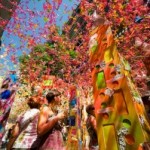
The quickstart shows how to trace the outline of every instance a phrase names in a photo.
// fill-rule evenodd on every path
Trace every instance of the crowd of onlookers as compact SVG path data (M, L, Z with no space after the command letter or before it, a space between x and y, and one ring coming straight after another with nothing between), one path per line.
M68 122L69 116L69 108L61 109L62 102L62 97L59 96L63 95L58 91L59 90L53 89L46 91L41 87L40 86L36 89L36 91L33 95L29 96L26 100L29 107L28 108L25 112L20 115L18 114L17 118L14 124L9 129L4 131L4 133L2 137L1 136L2 140L1 148L4 149L10 150L11 149L39 149L43 150L50 149L60 150L67 149L66 141L67 139L69 124ZM94 115L94 107L90 104L87 108L87 104L82 107L83 116L86 113L87 116L85 121L87 128L89 131L85 138L85 148L89 150L89 147L94 147L92 148L97 149L98 143L97 144L96 127L96 121ZM2 100L4 100L5 95L5 99L9 97L14 93L13 89L11 90L7 90L7 81L5 85L4 83L1 88L1 108L3 107L2 102L3 104ZM66 126L68 127L65 131L64 128ZM94 139L94 143L93 144L92 139ZM5 91L5 94L2 93ZM71 122L70 126L72 126ZM5 90L2 89L5 88Z
M60 93L56 90L50 90L45 97L41 97L37 95L29 98L27 101L28 105L29 105L30 109L25 112L25 113L18 117L16 123L13 127L11 131L11 135L7 144L7 149L15 148L34 149L63 149L64 145L63 139L62 137L61 128L62 128L60 123L62 119L64 119L66 116L65 112L58 112L58 110L56 110L56 106L59 105L59 97Z

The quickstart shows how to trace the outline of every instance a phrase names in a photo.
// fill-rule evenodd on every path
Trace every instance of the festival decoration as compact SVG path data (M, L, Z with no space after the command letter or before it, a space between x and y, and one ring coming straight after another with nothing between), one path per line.
M5 39L2 38L2 43L13 35L14 39L10 40L1 45L0 62L0 69L5 69L3 63L10 69L9 59L16 67L19 61L20 80L20 88L17 93L17 98L20 103L15 102L10 119L14 120L17 115L27 109L25 103L27 98L32 95L36 96L39 91L41 96L45 96L49 89L58 89L63 94L60 110L63 110L70 106L69 123L70 128L68 133L64 132L67 146L74 148L88 148L88 131L86 127L86 122L87 114L85 110L86 106L93 101L93 97L87 98L90 92L91 86L93 81L93 88L95 109L98 126L98 130L99 146L103 149L126 149L130 148L135 149L143 142L148 142L149 138L148 135L150 128L142 101L141 96L133 83L133 80L143 96L147 90L146 81L146 74L149 75L149 61L146 60L149 56L149 16L148 12L149 8L148 3L144 3L142 0L128 1L118 0L114 1L96 0L92 1L82 0L77 7L77 13L73 12L71 17L68 22L64 25L62 34L60 34L60 30L56 25L57 21L61 22L66 13L70 14L72 10L68 10L68 6L62 0L40 1L37 3L33 0L31 5L31 1L25 0L18 5L14 2L9 1L13 5L18 7L14 13L7 27L8 20L2 20L0 26L5 29ZM65 8L60 19L57 10L62 7ZM5 9L11 12L13 11L0 4L0 8ZM82 106L84 107L83 115L81 118L81 112ZM11 78L16 85L16 79L12 76ZM7 94L3 93L6 97L5 98L9 97L9 93L7 90ZM107 142L112 141L111 148ZM70 97L67 95L71 87ZM39 5L39 10L34 6ZM72 89L73 84L77 85ZM81 103L86 99L85 104ZM111 141L108 137L113 137ZM18 41L19 47L15 41ZM75 94L71 93L73 89ZM84 136L81 131L86 134ZM141 137L137 137L140 133ZM64 128L67 125L63 124ZM73 141L73 143L68 142Z
M105 22L104 24L100 24L96 27L91 30L91 40L95 34L96 36L95 40L98 45L93 53L92 43L90 43L90 58L91 64L95 66L92 71L93 88L95 112L96 116L97 124L97 130L98 138L100 149L108 149L115 150L119 149L123 150L128 149L138 149L141 143L149 141L150 126L148 122L143 103L138 92L133 83L131 79L130 72L130 68L126 60L121 56L117 50L116 43L113 37L109 24ZM136 129L134 127L136 122ZM97 18L94 18L95 22ZM101 65L102 63L106 65ZM138 136L140 133L140 137Z
M102 1L96 0L93 2L88 2L83 0L81 4L81 8L82 14L88 14L88 11L92 11L96 10L98 14L92 13L90 14L92 15L86 15L86 20L88 20L89 27L88 25L87 27L89 31L91 27L92 26L90 25L95 26L100 23L104 23L103 22L104 17L110 25L111 25L113 34L115 39L117 43L117 47L119 51L129 62L131 66L131 72L134 76L133 79L141 94L143 95L147 94L144 92L148 90L146 83L147 78L142 76L143 73L146 77L146 75L149 69L145 68L148 59L144 50L143 46L136 46L135 48L134 42L137 41L137 37L140 38L140 43L144 43L146 42L149 46L149 42L148 38L150 34L148 30L149 26L149 2L141 1L124 1L120 0L114 1ZM98 19L99 20L93 22L93 17L95 16L96 17L100 15L102 17ZM139 74L140 77L136 78L134 75L135 72ZM94 46L93 49L94 51Z
M83 148L82 147L82 139L81 134L82 130L81 127L82 129L81 122L81 115L80 98L80 94L76 86L72 86L70 89L70 93L69 108L69 129L68 133L67 148L68 150L70 149L74 150Z
M17 89L18 86L16 73L13 71L3 80L0 90L0 124L1 128L0 131L1 129L0 135L1 139L0 143L2 144L2 138L5 132L5 126L7 122L10 112L11 108L15 98L15 96Z

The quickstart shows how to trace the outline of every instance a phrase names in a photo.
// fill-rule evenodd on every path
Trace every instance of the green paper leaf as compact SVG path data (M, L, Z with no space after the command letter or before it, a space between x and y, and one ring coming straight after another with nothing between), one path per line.
M45 23L49 21L50 20L46 17L43 18L45 19L43 19Z

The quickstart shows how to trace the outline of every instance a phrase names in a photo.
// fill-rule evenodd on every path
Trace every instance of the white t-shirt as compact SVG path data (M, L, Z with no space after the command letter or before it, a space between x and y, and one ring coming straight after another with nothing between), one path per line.
M27 111L24 114L18 118L17 121L19 123L21 132L17 139L16 140L13 146L13 148L25 148L23 149L31 148L32 144L36 141L37 142L39 142L37 138L38 137L37 132L37 127L39 112L41 112L37 109L32 109Z

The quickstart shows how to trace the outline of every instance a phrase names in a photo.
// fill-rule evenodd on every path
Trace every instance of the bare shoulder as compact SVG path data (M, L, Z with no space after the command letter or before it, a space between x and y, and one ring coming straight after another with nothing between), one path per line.
M42 107L40 109L41 112L48 111L49 110L49 106L46 104L42 105Z
M90 116L90 120L91 122L95 122L96 120L97 119L93 116Z

